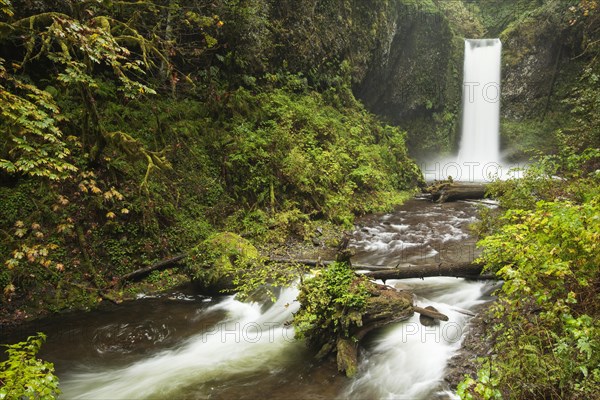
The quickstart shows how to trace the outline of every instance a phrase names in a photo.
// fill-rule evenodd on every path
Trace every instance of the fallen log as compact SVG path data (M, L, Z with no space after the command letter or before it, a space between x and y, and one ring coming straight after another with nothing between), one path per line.
M281 258L271 258L267 261L272 263L291 264L300 264L305 265L311 267L322 267L330 265L337 261L325 260L303 259ZM376 266L372 265L358 264L351 263L351 267L356 270L367 270L371 271L376 270L388 270L392 267L382 265Z
M127 274L121 276L118 281L120 282L136 280L140 279L148 274L153 271L167 268L177 263L183 259L188 255L183 253L167 259L166 259L146 267L138 269L134 271Z
M421 278L438 276L442 276L482 280L493 280L498 278L492 274L481 274L482 266L471 262L464 263L451 264L447 263L418 265L404 264L400 263L394 266L373 265L359 264L351 264L351 267L356 270L364 270L369 271L360 273L370 278L384 280L384 284L387 279L402 279ZM270 262L279 263L294 263L301 264L313 267L328 266L335 261L303 259L270 258Z
M487 186L481 183L448 182L443 182L434 184L426 188L425 192L430 194L432 201L440 203L459 200L470 199L480 199L485 198Z
M470 262L465 263L451 264L446 263L419 265L411 265L398 268L384 270L370 271L363 274L371 279L379 279L384 282L389 279L399 279L420 278L440 276L444 276L461 278L484 279L489 279L493 277L489 276L481 276L482 267L481 265Z

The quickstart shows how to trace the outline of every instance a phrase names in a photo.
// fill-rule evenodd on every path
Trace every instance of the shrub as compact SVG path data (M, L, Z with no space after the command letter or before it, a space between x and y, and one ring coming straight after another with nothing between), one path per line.
M42 333L38 333L37 335L28 337L26 341L17 343L12 345L5 345L7 348L8 359L0 364L0 399L28 399L51 400L55 399L60 394L58 378L54 374L54 368L53 364L35 357L47 337Z

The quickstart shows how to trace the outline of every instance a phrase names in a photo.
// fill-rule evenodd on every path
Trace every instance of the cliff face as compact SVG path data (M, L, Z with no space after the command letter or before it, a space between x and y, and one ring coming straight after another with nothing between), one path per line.
M389 17L389 22L372 52L371 61L366 75L356 86L356 92L368 107L396 122L412 118L415 114L442 106L444 99L447 72L452 60L452 36L447 22L440 13L417 10L410 10L406 7L397 7Z
M592 138L578 138L576 114L576 98L585 97L585 91L592 89L585 83L586 71L593 67L594 50L585 44L594 42L590 34L596 21L590 11L581 7L582 1L530 1L528 11L515 16L514 20L506 25L499 35L503 43L502 122L503 143L506 150L517 158L532 149L551 151L569 142L589 142ZM595 104L586 104L584 114L593 116ZM562 137L565 132L570 138Z
M520 119L543 116L555 106L553 96L555 92L557 81L573 78L564 74L570 57L574 51L568 40L570 35L567 22L562 15L562 6L544 7L533 11L526 17L512 23L499 35L504 43L503 116L508 119Z
M413 155L438 154L455 150L459 134L462 87L463 39L468 38L500 37L503 43L502 120L503 146L522 155L527 148L549 149L556 146L554 131L568 119L569 112L563 100L572 95L574 83L580 81L582 68L589 60L577 57L582 50L582 26L589 22L595 9L583 10L581 4L596 3L588 0L481 0L475 1L409 0L247 0L234 11L233 19L238 21L229 28L229 49L233 51L243 72L256 76L279 70L301 73L311 84L327 88L340 83L340 66L345 60L351 68L345 70L343 79L352 82L353 91L369 110L407 131L409 147Z
M455 140L460 110L463 37L481 37L483 30L475 15L475 9L465 7L462 1L428 0L421 1L407 0L319 0L248 0L243 11L233 16L240 22L229 28L228 44L241 62L243 73L258 75L280 69L302 74L314 85L326 87L335 86L341 63L346 60L351 67L348 72L354 93L369 110L408 131L408 141L414 153L449 151Z
M482 28L471 11L461 2L425 2L418 4L408 2L395 2L387 17L387 22L381 30L376 44L371 50L371 58L366 75L355 86L355 92L370 110L407 129L409 146L414 156L451 151L456 138L460 112L463 38L468 37L481 37Z

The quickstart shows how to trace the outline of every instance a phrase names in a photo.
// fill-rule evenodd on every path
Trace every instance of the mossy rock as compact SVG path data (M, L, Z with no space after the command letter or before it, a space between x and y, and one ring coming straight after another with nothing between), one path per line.
M358 366L357 351L361 341L370 332L385 325L407 319L413 314L413 301L411 293L397 291L390 287L372 282L363 276L357 275L347 263L337 262L332 264L326 269L318 272L316 276L303 282L297 299L301 305L299 311L293 316L297 339L306 339L307 344L315 350L317 359L324 359L330 356L335 356L339 371L350 377L356 374Z
M249 267L259 262L259 252L249 241L234 233L228 232L222 232L214 235L203 241L192 250L187 267L187 272L195 283L205 290L214 291L221 291L234 288L233 279L239 270Z

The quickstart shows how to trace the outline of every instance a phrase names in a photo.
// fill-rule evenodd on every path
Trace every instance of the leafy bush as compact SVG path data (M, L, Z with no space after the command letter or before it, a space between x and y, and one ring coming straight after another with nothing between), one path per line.
M307 339L308 344L316 350L321 350L328 345L333 347L338 336L347 337L351 327L362 326L362 314L370 294L368 285L370 281L365 277L356 275L352 269L345 263L335 262L325 270L317 272L315 276L304 281L300 288L300 292L297 298L301 305L300 309L294 316L293 321L297 337Z
M421 179L419 170L406 154L405 133L395 128L384 126L357 104L337 109L328 104L323 95L316 92L291 93L281 89L271 89L254 94L245 89L239 89L232 93L221 114L231 114L232 118L219 127L223 134L220 139L224 143L220 149L225 160L222 166L227 191L232 199L247 205L280 210L290 201L294 202L299 210L309 215L323 216L341 222L351 222L353 213L360 214L389 208L393 205L376 195L382 192L396 192L409 189ZM365 201L354 201L361 195Z
M54 364L35 358L47 336L42 333L38 333L37 335L28 337L26 341L11 345L5 345L7 348L8 360L0 363L0 399L28 399L51 400L57 398L60 393L58 379L54 374Z
M504 281L498 300L492 308L494 323L491 339L494 346L493 355L482 360L477 379L468 378L458 387L461 397L467 399L475 398L494 399L503 396L507 398L600 398L600 312L598 290L600 279L600 200L598 194L598 175L594 169L598 159L598 150L589 150L580 155L570 153L543 158L541 163L534 167L535 174L530 174L522 180L502 184L501 205L511 206L493 227L494 232L478 243L484 249L481 261Z

